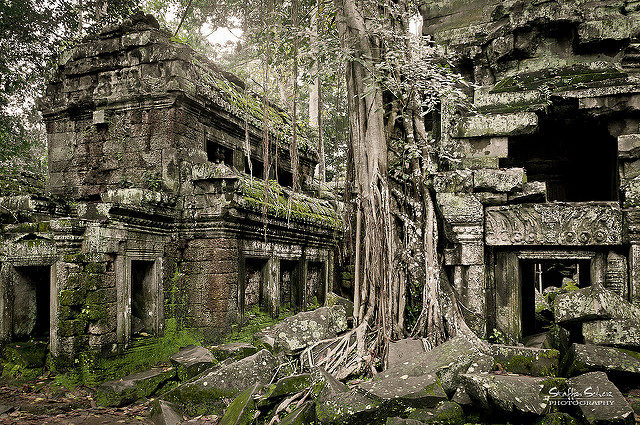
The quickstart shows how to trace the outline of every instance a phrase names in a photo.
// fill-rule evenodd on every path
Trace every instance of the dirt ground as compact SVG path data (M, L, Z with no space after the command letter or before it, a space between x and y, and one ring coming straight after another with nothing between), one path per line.
M22 384L11 381L0 381L0 425L11 424L99 425L108 424L120 424L131 425L154 424L149 418L150 412L149 402L145 401L119 408L106 408L97 406L94 400L94 392L91 388L80 387L70 390L54 385L47 380L30 383ZM204 425L216 425L218 420L215 416L194 418L184 422L185 424Z

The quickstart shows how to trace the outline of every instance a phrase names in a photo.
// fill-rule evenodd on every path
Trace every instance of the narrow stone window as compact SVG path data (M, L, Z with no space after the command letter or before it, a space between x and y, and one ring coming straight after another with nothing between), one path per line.
M207 153L207 158L209 162L218 163L222 163L230 167L233 167L233 150L213 141L209 140L206 145Z
M32 267L15 267L15 272L13 280L13 288L12 329L13 339L17 341L33 339L45 340L49 338L50 330L50 266L34 266Z
M251 168L249 165L249 161L245 156L245 161L244 172L251 175L256 178L263 179L264 177L264 167L263 162L257 160L252 158L251 161Z
M157 317L157 288L155 268L155 263L152 261L131 260L131 331L132 335L154 334L156 329Z

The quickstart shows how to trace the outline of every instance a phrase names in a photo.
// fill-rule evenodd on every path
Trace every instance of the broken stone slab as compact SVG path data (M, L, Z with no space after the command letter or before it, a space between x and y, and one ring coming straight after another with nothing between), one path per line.
M381 423L387 417L393 415L386 413L388 411L382 408L381 403L366 396L355 390L350 390L345 392L339 392L331 395L321 402L316 402L316 416L319 423L323 424L348 425L352 425Z
M180 425L183 421L183 417L179 412L179 408L173 404L156 398L151 404L150 420L156 425Z
M536 421L534 425L580 425L578 421L570 415L566 413L560 412L554 412L549 414L548 414Z
M398 410L402 410L408 407L434 407L441 401L449 399L435 373L416 376L403 375L401 376L392 376L373 381L360 383L356 387L362 390L371 398L375 399L388 406L392 406Z
M325 298L325 305L331 307L337 305L341 305L345 308L345 312L347 317L353 317L354 310L354 306L353 302L330 291Z
M451 398L451 402L452 401L462 406L470 406L474 403L473 402L463 386L461 384L461 386L457 388L455 392Z
M347 318L345 308L341 305L336 305L331 307L322 307L312 311L302 312L289 317L272 327L269 333L275 338L275 348L284 350L287 353L293 353L301 350L318 341L336 336L347 329Z
M628 134L618 136L618 147L619 157L627 159L640 157L640 134Z
M581 322L594 320L615 319L624 319L631 320L640 317L640 309L625 300L617 294L603 287L601 284L596 283L588 287L566 293L558 294L554 301L554 318L557 323L574 322Z
M461 405L451 401L444 401L440 403L433 409L417 409L411 412L408 416L409 419L417 420L424 424L455 425L461 425L465 423L465 416Z
M471 366L476 372L487 371L493 364L493 358L480 350L475 342L470 340L463 336L458 336L428 351L418 355L377 375L372 382L376 382L391 378L398 380L405 376L409 377L432 376L438 379L447 395L453 393L458 386L459 380L457 375L467 372Z
M436 192L454 192L452 193L471 192L473 189L473 172L470 170L458 170L454 171L445 171L436 173L433 178L433 187Z
M262 387L262 384L256 383L238 395L232 402L226 410L218 425L248 425L252 423L257 411L257 407L254 398L258 393Z
M388 369L412 359L415 355L419 355L425 352L424 345L421 339L410 339L408 338L388 343Z
M546 182L534 181L524 183L522 190L513 192L508 194L508 201L512 203L535 202L546 202L547 197L546 186Z
M387 418L386 425L425 425L423 424L425 423L415 419L396 417L389 417L391 418Z
M276 372L277 364L276 359L268 350L264 349L253 355L225 365L219 368L214 368L207 371L190 381L182 384L166 393L162 398L168 401L174 402L183 407L186 413L193 416L201 414L220 414L224 408L223 399L235 398L240 392L258 383L266 384L270 382Z
M283 418L279 425L301 425L314 424L316 420L315 405L313 401L307 401L299 407Z
M539 376L556 376L559 371L559 366L560 354L558 350L527 347L511 346L496 344L491 344L491 354L494 358L496 363L499 363L506 372L526 375Z
M505 412L541 415L549 412L551 408L547 399L549 386L563 380L559 378L534 377L519 375L481 374L462 374L461 378L465 389L469 396L485 409L497 408Z
M311 374L300 374L285 377L270 385L262 391L256 402L258 407L268 406L275 403L278 400L288 395L292 395L301 391L310 386L312 382Z
M182 381L187 380L205 371L214 365L215 360L211 351L203 347L192 345L182 348L182 349L168 358L177 371L178 379Z
M507 193L522 190L526 181L526 175L523 168L511 168L507 169L482 169L474 170L474 186L475 190L484 191L490 191Z
M505 114L482 114L465 117L459 122L455 131L455 137L462 138L497 136L508 136L530 134L536 131L538 124L538 116L533 112L517 112Z
M640 353L636 353L629 351L616 348L589 344L579 344L572 344L570 353L571 363L568 373L574 375L595 371L601 371L613 374L630 374L640 377Z
M154 368L149 370L132 374L117 380L108 381L98 386L96 400L99 405L109 407L119 407L133 402L143 397L148 397L152 395L165 383L175 377L176 372L174 368Z
M614 320L599 320L582 323L582 332L585 342L590 344L615 346L624 347L640 348L640 321L637 319L618 319Z
M214 346L210 348L213 357L220 361L226 360L231 358L239 360L252 355L260 350L258 348L248 343L235 342L221 345Z
M324 369L320 367L312 368L311 375L313 384L311 393L313 398L319 403L322 403L335 394L348 391L348 388L345 384L338 380Z
M584 419L588 424L634 424L634 413L631 407L615 385L609 380L604 372L592 372L567 379L567 384L571 391L575 395L573 399L577 402L579 411Z

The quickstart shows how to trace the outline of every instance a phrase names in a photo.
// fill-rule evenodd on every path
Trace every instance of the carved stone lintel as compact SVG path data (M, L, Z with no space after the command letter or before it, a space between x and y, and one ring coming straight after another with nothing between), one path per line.
M488 245L617 245L622 244L622 211L616 202L556 203L542 204L528 204L494 207L487 207L485 213L485 240Z

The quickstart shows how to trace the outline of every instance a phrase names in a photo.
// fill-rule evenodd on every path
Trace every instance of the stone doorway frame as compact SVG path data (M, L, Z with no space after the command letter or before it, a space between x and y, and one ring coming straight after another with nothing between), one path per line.
M494 273L495 277L495 287L493 293L494 323L489 325L502 332L508 343L514 344L520 342L523 336L522 331L522 260L590 260L590 283L599 282L604 282L606 271L606 253L601 251L566 247L559 247L555 249L501 249L495 251ZM511 285L510 282L517 282Z
M153 292L155 296L154 315L155 317L153 329L155 336L162 336L163 326L164 321L163 312L164 297L163 294L163 258L155 253L145 253L141 252L129 253L125 253L117 256L115 261L116 277L117 309L117 339L118 343L128 345L132 339L131 331L132 277L132 261L144 261L153 262L152 273L154 277L153 282Z
M49 344L51 353L55 356L58 352L58 288L56 262L54 258L46 258L42 259L14 259L0 263L0 340L7 343L13 339L13 299L8 296L13 292L14 281L17 273L16 267L49 267Z

